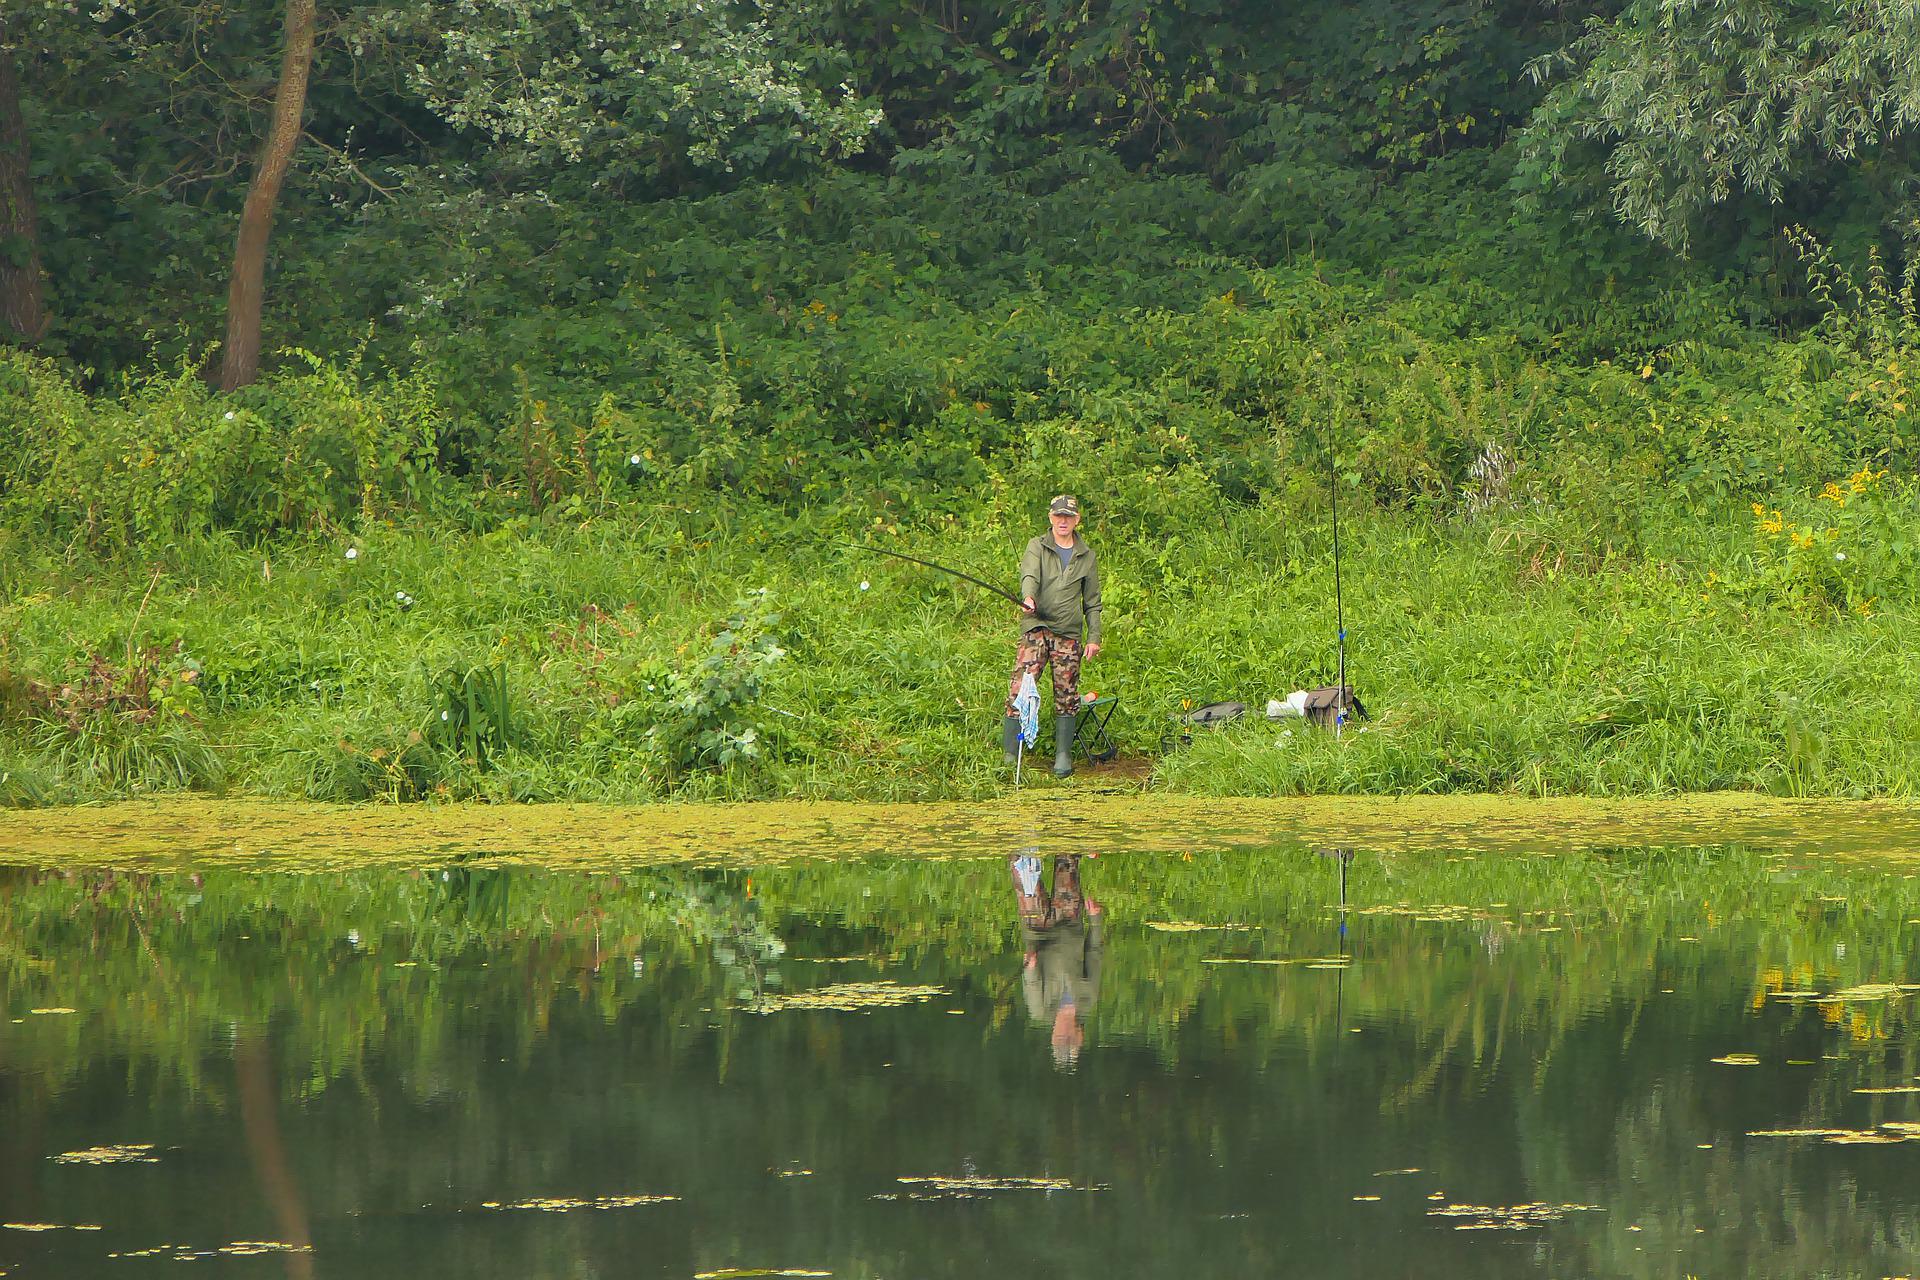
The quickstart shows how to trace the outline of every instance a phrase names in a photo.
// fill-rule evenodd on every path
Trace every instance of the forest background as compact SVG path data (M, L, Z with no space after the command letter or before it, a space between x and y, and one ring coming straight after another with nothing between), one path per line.
M1602 4L805 0L783 5L682 0L101 0L0 2L0 785L0 805L55 803L180 788L345 800L991 796L1008 785L995 742L1014 619L994 598L947 577L836 545L866 540L1006 580L1050 493L1079 492L1107 576L1108 644L1084 683L1120 700L1114 727L1145 785L1224 794L1497 790L1530 794L1752 789L1800 795L1912 795L1920 769L1913 415L1920 4L1681 0ZM1167 736L1183 706L1231 697L1257 704L1334 676L1330 498L1339 492L1350 673L1375 719L1341 737L1252 719L1178 748Z

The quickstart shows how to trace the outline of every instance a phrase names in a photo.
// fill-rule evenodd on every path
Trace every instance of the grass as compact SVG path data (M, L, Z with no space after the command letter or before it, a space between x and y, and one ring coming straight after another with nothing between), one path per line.
M1010 789L996 741L1014 620L990 595L927 570L838 548L804 517L731 517L662 509L619 511L480 534L398 525L260 549L231 539L199 539L144 558L89 564L35 549L12 557L0 620L0 669L21 693L0 710L0 803L53 803L181 789L327 800L466 798L495 801L826 798L884 801L994 797ZM1161 743L1182 705L1232 698L1254 704L1332 679L1334 622L1325 517L1309 507L1218 507L1171 536L1141 538L1094 506L1088 533L1104 558L1109 644L1082 682L1122 701L1113 727L1127 754L1157 757L1145 786L1205 795L1496 792L1530 795L1629 795L1736 789L1792 796L1910 796L1920 775L1920 735L1904 710L1920 700L1920 664L1899 641L1916 623L1902 601L1859 614L1814 610L1757 592L1752 536L1737 518L1676 520L1659 539L1570 568L1509 513L1465 521L1366 512L1346 527L1344 575L1352 677L1375 720L1341 736L1251 717L1162 755ZM674 715L663 686L692 667L737 599L762 587L779 617L770 630L784 651L743 716L757 729L760 754L724 767L673 768L646 732ZM445 671L500 667L513 698L514 738L483 761L421 735ZM101 655L116 670L146 653L159 713L143 720L111 705L62 719L43 702ZM996 579L1008 577L1026 530L985 521L899 532L896 543ZM1035 776L1032 788L1096 786L1098 773L1061 783Z

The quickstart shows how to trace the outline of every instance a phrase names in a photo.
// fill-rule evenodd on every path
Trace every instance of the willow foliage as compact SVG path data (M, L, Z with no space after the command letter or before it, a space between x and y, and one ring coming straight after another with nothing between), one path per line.
M1688 248L1706 211L1748 195L1779 205L1792 184L1816 179L1835 167L1892 161L1902 184L1913 177L1907 145L1920 121L1920 5L1907 0L1843 0L1838 4L1807 5L1765 0L1638 0L1612 21L1594 20L1570 46L1530 65L1535 80L1572 68L1573 74L1550 93L1529 124L1527 148L1535 179L1547 187L1574 175L1583 145L1597 146L1615 214L1647 236L1678 248Z

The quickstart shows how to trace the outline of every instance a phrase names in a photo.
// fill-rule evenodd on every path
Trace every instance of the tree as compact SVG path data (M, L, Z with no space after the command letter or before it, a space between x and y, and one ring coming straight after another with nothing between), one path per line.
M663 154L683 153L697 165L723 170L755 168L784 153L815 151L842 156L859 150L879 123L879 111L848 87L852 67L844 52L819 41L815 0L734 5L698 0L467 0L458 25L448 25L442 4L414 4L394 9L392 25L424 47L413 81L435 113L457 127L476 129L536 162L593 165L602 179L655 169Z
M67 0L0 0L7 11L0 38L0 186L8 193L1 201L0 296L18 310L29 289L49 289L69 304L57 315L39 293L39 323L63 347L91 361L103 354L92 342L107 327L149 328L174 321L129 309L131 281L167 278L205 280L211 265L203 253L218 253L220 212L235 207L232 174L245 163L242 140L255 138L276 77L259 31L281 26L281 0L106 0L82 6ZM31 170L25 122L34 127Z
M1920 128L1920 0L1841 0L1816 6L1779 0L1634 0L1613 20L1592 20L1578 40L1530 69L1539 80L1570 72L1548 95L1527 129L1526 156L1535 184L1546 187L1582 176L1584 148L1596 148L1599 171L1617 216L1656 240L1684 250L1704 212L1746 195L1778 204L1788 186L1834 164L1857 169L1870 157L1894 161L1910 180L1913 166L1901 149Z
M29 141L21 108L17 73L4 18L0 18L0 333L26 345L37 343L45 334L48 321L45 305L36 202L31 178Z
M410 2L359 7L354 40L416 53L413 85L433 111L456 128L475 128L541 161L596 165L603 174L653 166L663 149L682 149L696 162L723 169L762 161L784 149L855 150L879 120L845 85L833 93L818 89L816 64L826 51L805 47L796 19L805 5L738 6L690 0L465 0L452 22L446 4ZM283 57L269 125L244 207L234 257L219 386L228 391L252 381L258 371L266 254L275 205L303 133L302 118L316 38L315 0L287 0Z
M308 80L313 60L316 20L315 0L287 0L281 70L275 93L269 127L243 207L235 249L228 298L226 337L217 384L229 392L256 379L259 364L266 255L275 208L302 131Z

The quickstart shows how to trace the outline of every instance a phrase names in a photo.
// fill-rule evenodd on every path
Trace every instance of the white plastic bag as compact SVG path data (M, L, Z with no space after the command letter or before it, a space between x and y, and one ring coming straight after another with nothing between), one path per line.
M1014 700L1015 708L1020 720L1021 738L1026 747L1031 748L1037 741L1039 729L1039 716L1040 698L1033 676L1031 672L1024 674Z

